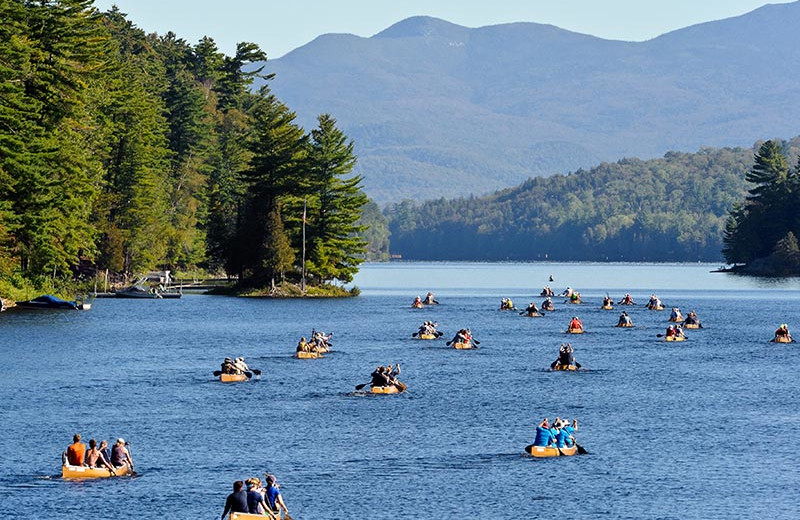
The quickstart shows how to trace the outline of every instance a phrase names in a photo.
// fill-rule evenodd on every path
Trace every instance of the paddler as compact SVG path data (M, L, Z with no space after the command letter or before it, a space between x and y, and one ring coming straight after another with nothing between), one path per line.
M298 343L296 350L296 352L309 352L310 348L308 343L305 337L301 337L300 341Z
M416 296L412 304L412 308L421 308L424 306L421 298L419 297L421 296Z
M220 520L224 520L229 513L249 513L249 510L247 500L247 493L244 489L244 481L235 481L233 484L233 491L226 499L225 507Z
M534 302L530 302L529 306L524 311L527 315L528 316L532 317L540 315L539 314L539 310L535 304Z
M432 292L428 292L426 295L425 300L422 302L426 305L430 305L439 304L439 302L435 300L434 296Z
M567 327L571 330L583 330L583 325L581 320L576 316L574 316L570 322L569 327Z
M86 466L91 468L100 467L106 467L112 474L116 475L114 468L106 458L103 452L97 448L97 444L95 439L90 439L89 444L89 449L86 453L85 462Z
M67 462L70 466L83 466L86 452L86 445L81 442L81 433L76 433L73 437L73 443L69 445L65 453Z
M112 449L110 462L114 467L129 466L130 470L133 471L134 467L127 445L123 438L118 438Z
M625 310L620 315L617 327L628 327L632 326L632 321L630 317Z
M696 325L702 329L702 325L699 320L695 311L694 310L690 310L685 319L684 324L689 324Z
M675 322L681 322L683 321L683 317L679 308L675 307L673 307L671 311L670 317L670 321Z
M387 376L386 371L384 366L378 366L375 371L371 374L371 387L384 387L389 385L390 383L389 377Z
M793 341L789 332L787 324L781 324L775 332L775 339L782 338L786 338L789 342Z
M288 518L289 512L287 507L284 502L275 476L270 474L265 473L266 485L264 492L267 505L275 516L278 518L280 517L280 509L284 510L284 516Z
M539 447L546 447L555 443L555 440L551 431L549 422L546 416L541 423L536 427L536 434L535 439L533 445Z
M553 311L554 309L554 305L550 296L548 296L542 303L541 305L543 310L549 311Z
M629 293L626 293L622 299L618 302L618 304L625 305L635 305L634 301L632 297Z

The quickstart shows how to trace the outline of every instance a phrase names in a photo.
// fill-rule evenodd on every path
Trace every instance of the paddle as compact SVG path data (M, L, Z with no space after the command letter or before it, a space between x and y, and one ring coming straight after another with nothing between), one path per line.
M368 381L368 383L360 384L355 386L355 390L358 391L362 389L371 383L369 383Z
M578 453L583 455L584 454L588 454L588 452L584 447L577 443L574 444L577 446Z
M217 370L213 372L213 374L215 377L219 377L222 373L222 371L221 370Z

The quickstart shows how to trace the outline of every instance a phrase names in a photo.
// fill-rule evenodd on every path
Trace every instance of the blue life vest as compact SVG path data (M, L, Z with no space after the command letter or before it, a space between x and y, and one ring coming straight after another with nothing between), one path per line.
M537 425L536 432L536 438L535 436L534 446L544 447L549 445L553 439L552 434L550 430Z

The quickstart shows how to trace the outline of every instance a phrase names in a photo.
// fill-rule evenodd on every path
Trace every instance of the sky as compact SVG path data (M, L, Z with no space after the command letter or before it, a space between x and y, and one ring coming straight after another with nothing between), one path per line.
M647 40L669 31L695 24L744 14L768 3L763 0L429 0L226 0L95 0L95 6L105 11L115 4L136 25L147 32L165 33L170 30L190 43L195 43L203 36L211 36L224 53L233 54L237 42L246 41L258 44L270 58L277 58L325 33L347 33L368 37L403 19L418 15L434 16L469 28L512 22L531 22L551 24L566 29L604 38L635 41ZM785 0L774 0L770 3L789 3Z

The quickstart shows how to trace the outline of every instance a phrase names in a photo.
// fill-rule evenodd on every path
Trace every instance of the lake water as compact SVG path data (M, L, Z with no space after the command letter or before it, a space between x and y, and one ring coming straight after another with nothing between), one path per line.
M186 295L182 300L97 300L89 312L6 312L0 315L0 504L4 515L55 519L114 518L219 518L232 481L275 472L294 519L433 518L654 518L798 518L800 477L796 447L800 425L799 347L767 343L780 322L800 332L800 283L708 273L717 265L402 263L364 266L355 281L363 296L347 300L270 300ZM60 455L77 431L87 439L128 439L139 477L66 482L60 478ZM620 310L604 311L598 307L606 291L617 300L627 291L642 305L654 291L670 306L696 310L706 328L689 332L685 343L665 343L655 336L666 328L668 313L628 307L636 328L614 329ZM538 460L522 454L542 416L579 418L578 441L590 454ZM556 311L538 320L496 310L503 295L524 306L548 283L557 293L569 285L583 293L585 305L567 305L556 297ZM352 391L378 364L401 362L408 393L394 396L370 396ZM482 347L471 352L448 349L443 341L417 341L410 337L424 320L434 320L449 334L469 326ZM241 356L264 373L260 381L229 385L216 382L211 375L225 356ZM321 360L293 360L297 339L314 328L334 332L334 351ZM557 373L546 370L562 342L572 342L584 372ZM433 290L442 305L411 310L412 298ZM580 336L563 334L571 315L580 315L588 332Z

